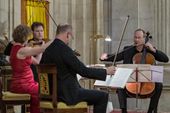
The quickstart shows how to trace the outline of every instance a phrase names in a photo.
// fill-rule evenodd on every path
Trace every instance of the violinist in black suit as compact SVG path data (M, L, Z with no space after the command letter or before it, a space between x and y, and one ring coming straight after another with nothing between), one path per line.
M71 105L77 104L79 102L84 101L88 103L90 105L94 105L93 113L106 113L106 109L108 100L108 94L105 92L100 91L96 90L91 90L82 88L79 83L76 75L77 73L85 77L94 79L105 80L107 74L113 74L114 72L114 68L113 66L109 67L106 69L101 69L89 68L84 65L76 56L73 51L68 45L69 40L72 38L72 26L68 24L61 24L63 25L58 25L56 33L56 37L52 44L46 49L42 56L41 63L48 64L52 64L50 63L56 64L58 73L57 78L58 100L60 101L64 101L66 104Z
M44 36L44 24L40 22L33 22L31 26L31 29L33 33L33 38L28 40L28 46L34 47L43 45L44 43L45 45ZM34 80L37 81L38 81L38 74L36 68L34 64L31 64L31 68L33 72L34 76ZM41 60L42 53L40 54L33 57L39 57Z
M143 52L144 48L146 48L146 52L149 53L150 53L154 56L156 61L163 62L168 62L169 60L169 59L166 54L165 54L159 50L154 47L150 42L146 42L145 44L145 31L142 29L137 29L134 33L134 42L135 46L126 46L124 47L124 51L120 52L117 56L116 61L120 61L123 60L123 64L133 64L133 58L136 53L138 53ZM162 83L155 83L155 87L153 95L151 96L149 108L147 113L157 113L157 108L158 104L162 89L163 86ZM119 99L120 107L122 111L122 113L127 113L127 97L129 97L129 95L127 93L127 89L125 88L123 89L117 89L118 99ZM113 61L115 55L109 55L105 53L100 57L101 61Z

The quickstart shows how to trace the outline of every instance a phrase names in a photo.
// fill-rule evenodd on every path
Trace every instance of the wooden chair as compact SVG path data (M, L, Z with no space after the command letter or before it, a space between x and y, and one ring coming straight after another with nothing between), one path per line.
M4 87L3 85L5 84L3 83L5 80L3 78L7 72L7 70L7 69L1 67L0 72L0 109L1 113L7 113L7 106L12 105L12 106L15 105L20 105L24 106L22 108L22 113L24 112L24 113L26 112L25 107L25 105L30 104L30 98L31 98L30 94L23 94L13 93L9 91L7 91L3 89ZM12 71L13 70L8 70L8 71ZM7 83L6 84L7 86Z
M40 108L44 110L45 112L60 113L87 113L88 109L87 103L85 102L81 102L76 105L66 105L66 103L62 102L58 102L57 99L57 69L55 65L51 64L41 64L36 66L39 78L39 82L40 102Z

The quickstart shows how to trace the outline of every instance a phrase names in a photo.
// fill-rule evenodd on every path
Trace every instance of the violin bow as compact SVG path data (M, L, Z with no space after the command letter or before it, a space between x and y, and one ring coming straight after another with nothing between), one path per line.
M50 12L43 2L43 0L38 0L40 4L41 3L42 3L44 8L45 8L46 11L48 15L48 17L49 15L56 27L58 26L56 22L50 13ZM73 50L75 55L77 56L81 56L81 55L77 50Z
M38 0L38 2L43 4L43 8L44 7L46 11L48 16L50 16L50 17L55 25L56 25L56 28L58 26L54 19L50 13L50 12L43 2L43 0Z
M121 36L118 47L116 51L116 52L113 62L113 66L115 66L117 55L119 52L120 46L122 42L125 32L127 25L127 24L129 20L129 16L130 18L129 14L126 19L124 27L122 31Z

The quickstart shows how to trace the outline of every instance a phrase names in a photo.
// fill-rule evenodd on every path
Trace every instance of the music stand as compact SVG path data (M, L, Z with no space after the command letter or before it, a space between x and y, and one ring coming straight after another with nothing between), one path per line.
M155 66L148 64L121 64L116 66L119 68L129 68L134 69L134 71L131 75L128 81L129 82L135 82L136 84L136 111L138 111L138 103L139 95L137 91L139 91L140 90L138 84L138 83L145 82L161 82L162 84L163 80L163 66Z
M135 81L142 82L158 82L162 83L163 81L163 66L156 66L148 64L120 64L116 66L119 68L129 68L134 70L134 71L128 80L128 82L137 82Z

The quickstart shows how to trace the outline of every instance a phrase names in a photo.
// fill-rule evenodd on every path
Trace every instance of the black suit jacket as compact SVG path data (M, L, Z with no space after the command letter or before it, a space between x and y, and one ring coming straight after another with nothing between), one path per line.
M135 46L125 46L122 52L120 52L117 56L116 61L120 61L123 60L123 64L132 64L133 62L132 60L134 55L137 53L140 53L136 50ZM166 54L165 54L159 50L156 50L156 53L153 52L147 49L146 50L147 52L152 54L155 58L156 61L163 62L168 62L169 60L169 59ZM105 61L113 61L115 56L116 55L108 55L108 59L104 60Z
M64 101L68 104L76 104L80 99L79 91L81 87L80 86L76 76L77 73L84 77L102 80L105 80L106 78L106 71L107 70L103 69L87 68L75 55L73 51L70 47L60 40L59 39L55 39L53 43L46 49L42 56L41 62L39 63L52 64L50 63L56 64L57 68L58 75L57 76L58 82L57 80L58 94L58 99Z

